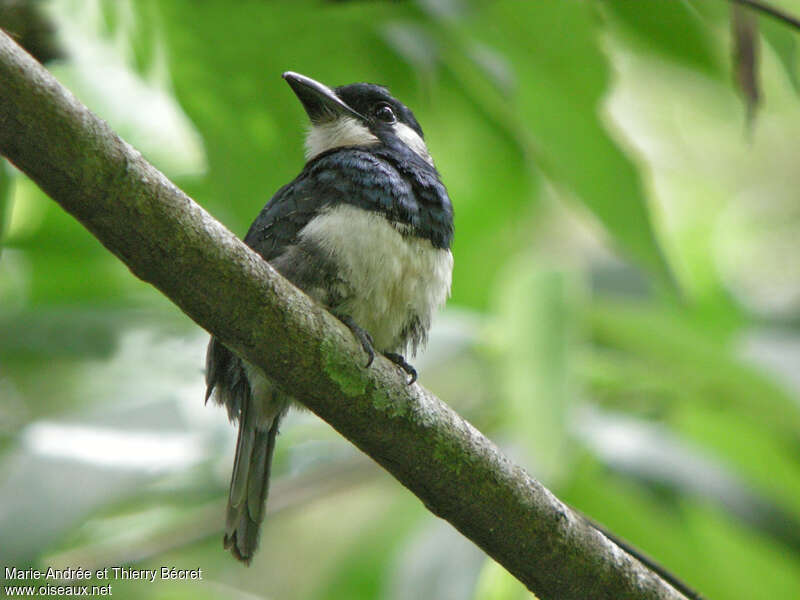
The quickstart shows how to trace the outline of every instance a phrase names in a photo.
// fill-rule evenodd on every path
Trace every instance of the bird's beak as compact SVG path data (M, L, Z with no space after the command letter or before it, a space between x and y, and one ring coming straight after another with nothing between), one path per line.
M312 123L317 124L327 122L344 115L354 117L364 122L364 117L340 99L331 88L315 80L295 72L287 71L282 76L292 88L304 107Z

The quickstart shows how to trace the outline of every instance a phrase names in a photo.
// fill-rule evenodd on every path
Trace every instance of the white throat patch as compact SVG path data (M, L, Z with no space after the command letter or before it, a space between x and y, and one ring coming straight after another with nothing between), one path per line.
M398 122L392 126L396 135L413 151L431 165L434 164L424 141L412 128L403 123Z
M305 157L307 161L329 150L340 147L374 144L380 141L371 133L368 128L353 117L340 117L328 122L311 126L305 139Z
M342 147L374 144L379 143L379 139L362 123L353 117L345 116L328 122L311 126L307 134L305 142L305 157L308 161L326 151ZM395 135L413 151L431 165L434 164L424 141L412 128L403 123L398 122L392 125Z

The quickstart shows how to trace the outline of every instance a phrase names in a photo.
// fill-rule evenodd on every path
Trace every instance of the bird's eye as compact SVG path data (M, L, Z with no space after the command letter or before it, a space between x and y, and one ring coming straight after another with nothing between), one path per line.
M374 113L376 118L384 122L389 123L393 123L397 120L394 112L390 105L386 103L381 103L376 106Z

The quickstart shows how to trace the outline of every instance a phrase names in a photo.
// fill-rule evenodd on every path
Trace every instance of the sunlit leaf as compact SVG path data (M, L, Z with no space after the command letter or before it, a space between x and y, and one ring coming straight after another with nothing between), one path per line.
M74 94L111 124L120 135L135 146L159 168L172 177L201 174L205 169L203 140L173 96L163 43L153 23L139 24L133 3L128 0L109 2L102 0L86 0L82 2L60 2L49 5L51 15L58 24L57 35L68 59L52 67L55 74ZM136 68L135 48L148 47L148 62ZM104 17L112 16L110 32ZM150 37L137 36L137 32L150 32Z

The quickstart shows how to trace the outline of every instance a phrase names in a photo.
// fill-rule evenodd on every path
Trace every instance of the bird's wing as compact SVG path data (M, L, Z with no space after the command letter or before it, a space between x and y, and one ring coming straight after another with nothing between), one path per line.
M279 190L262 210L251 226L243 241L260 254L265 260L270 261L282 253L284 249L295 241L300 232L314 216L320 206L312 182L303 171L299 177Z
M297 240L299 233L320 211L331 205L348 204L367 210L381 213L391 220L411 224L417 217L419 209L413 189L389 163L359 148L350 148L324 153L308 164L296 179L279 190L254 221L244 240L250 246L267 260L272 261Z

